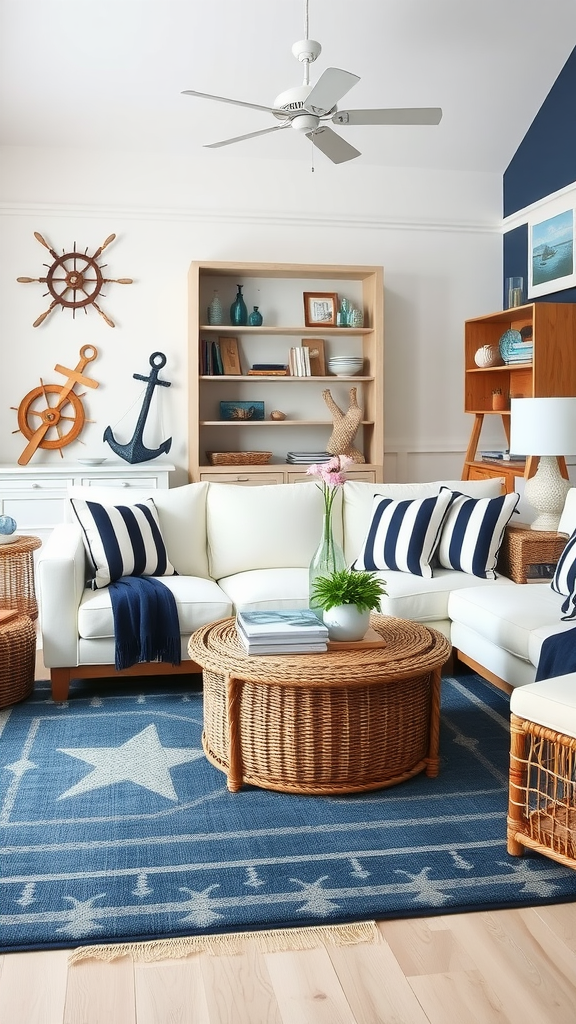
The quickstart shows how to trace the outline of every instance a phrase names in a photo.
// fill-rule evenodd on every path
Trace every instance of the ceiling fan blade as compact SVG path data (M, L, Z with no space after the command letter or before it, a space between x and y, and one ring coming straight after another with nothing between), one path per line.
M309 95L304 105L304 109L315 114L322 114L331 110L335 105L359 80L359 76L336 68L327 68L323 73Z
M434 106L429 108L399 108L338 111L332 118L333 123L337 124L362 125L422 125L426 124L435 125L439 123L442 117L442 109Z
M307 133L307 138L309 138L317 148L321 150L332 162L338 164L355 158L361 155L360 152L343 139L329 127L318 127L315 132Z
M204 148L218 148L242 141L264 135L284 128L289 126L289 122L285 122L285 123L273 126L269 128L246 134L215 143L204 146Z
M180 94L194 96L240 106L259 110L280 115L287 116L287 112L276 108L252 103L220 96L191 90L185 90Z

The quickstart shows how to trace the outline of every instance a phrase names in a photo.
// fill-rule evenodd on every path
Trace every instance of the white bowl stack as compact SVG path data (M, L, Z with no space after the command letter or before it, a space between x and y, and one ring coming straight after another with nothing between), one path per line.
M348 355L346 356L337 356L329 357L328 362L329 373L339 376L352 376L360 373L363 367L364 361L363 357Z

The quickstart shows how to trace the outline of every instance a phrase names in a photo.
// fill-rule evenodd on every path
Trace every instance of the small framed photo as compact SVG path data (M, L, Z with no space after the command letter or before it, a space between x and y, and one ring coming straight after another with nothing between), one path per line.
M263 420L265 413L264 401L220 401L220 419L224 421L248 421Z
M305 320L305 326L337 326L337 315L338 297L337 293L319 293L303 292Z

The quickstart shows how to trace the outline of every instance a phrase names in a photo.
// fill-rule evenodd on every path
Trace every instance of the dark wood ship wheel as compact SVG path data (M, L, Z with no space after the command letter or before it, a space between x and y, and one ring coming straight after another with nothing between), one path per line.
M126 278L111 279L103 276L102 271L106 264L99 265L97 261L105 248L116 238L115 234L110 234L92 256L88 256L87 249L82 253L77 251L75 242L72 252L64 253L59 257L39 232L34 232L34 237L54 256L54 263L45 265L48 269L46 276L38 278L18 277L17 281L21 283L46 283L49 290L43 294L53 297L50 306L33 323L34 327L38 327L58 304L62 308L71 309L74 319L76 310L82 307L87 314L87 307L92 305L110 327L115 327L114 322L100 307L96 301L105 283L132 284L134 279Z

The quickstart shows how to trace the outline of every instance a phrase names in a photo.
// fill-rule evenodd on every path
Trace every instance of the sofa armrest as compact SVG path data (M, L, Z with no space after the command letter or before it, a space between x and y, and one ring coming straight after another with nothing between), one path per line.
M78 662L78 611L87 575L85 550L80 529L76 522L57 525L40 552L37 565L40 628L43 646L43 660L46 668L75 666Z

